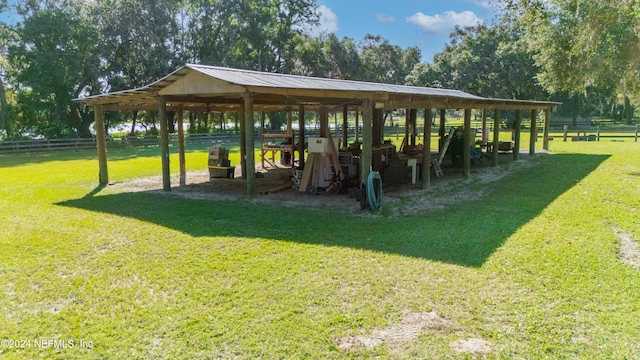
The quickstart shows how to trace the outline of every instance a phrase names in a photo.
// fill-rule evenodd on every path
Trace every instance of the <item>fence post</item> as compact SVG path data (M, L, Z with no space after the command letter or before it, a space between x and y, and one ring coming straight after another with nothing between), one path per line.
M635 130L635 142L639 141L638 140L638 125L636 125Z
M567 142L568 127L569 127L568 125L564 125L564 131L563 138L563 142Z
M597 129L597 140L599 143L600 139L600 128L598 124Z

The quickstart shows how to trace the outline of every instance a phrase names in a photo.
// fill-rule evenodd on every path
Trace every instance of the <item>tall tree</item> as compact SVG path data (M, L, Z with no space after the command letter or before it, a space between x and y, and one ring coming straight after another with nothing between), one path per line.
M604 88L613 86L628 102L629 96L638 93L640 86L637 74L640 70L640 37L640 0L582 0L578 1L554 0L503 0L509 10L519 18L525 26L529 45L535 52L534 59L541 69L538 79L551 93L566 92L572 94L586 94L594 88Z
M171 0L106 0L93 3L91 10L91 20L96 24L101 35L101 54L105 61L103 75L107 83L109 91L117 91L144 86L164 76L174 70L182 61L182 49L183 43L181 27L178 23L182 9L179 2ZM132 111L132 124L130 134L133 135L138 121L138 111Z
M8 46L10 42L10 37L11 29L5 24L0 22L0 132L5 131L4 132L4 136L11 136L9 113L9 106L6 95L6 85L5 87L8 67L7 54ZM2 0L0 3L0 12L6 11L7 6L6 0ZM1 132L0 137L3 136Z
M98 34L88 21L80 15L80 9L47 2L50 8L39 8L36 3L32 8L21 7L22 14L29 14L16 29L20 41L9 48L9 59L16 70L15 79L23 90L22 98L31 98L30 104L40 108L44 123L40 128L45 136L76 136L90 137L89 126L93 119L87 108L70 100L81 95L95 94L100 91L98 70L100 66L100 59L98 55Z
M294 55L297 42L303 34L305 27L318 22L317 5L316 0L199 0L188 6L189 31L188 40L189 53L194 61L271 72L291 72L295 66Z
M420 61L421 53L417 47L410 47L404 50L400 47L396 45L392 45L388 40L378 35L367 34L360 43L361 52L362 72L361 76L363 80L385 83L396 84L404 84L406 77Z
M361 61L357 46L353 39L344 36L342 40L339 40L335 34L329 34L325 42L325 50L330 69L329 77L343 79L358 79L361 75Z

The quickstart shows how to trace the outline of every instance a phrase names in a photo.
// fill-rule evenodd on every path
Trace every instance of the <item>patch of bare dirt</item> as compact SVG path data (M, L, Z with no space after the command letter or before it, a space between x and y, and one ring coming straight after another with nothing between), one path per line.
M640 271L640 248L637 242L633 238L631 234L626 232L621 231L615 228L612 229L618 238L620 243L620 246L618 256L620 260L627 264L632 266Z
M489 341L479 338L470 338L468 339L463 339L455 341L449 345L455 350L455 351L461 353L482 354L486 354L492 351L492 345Z
M395 208L393 214L397 216L419 212L442 209L461 202L476 200L481 198L486 195L484 190L472 190L469 185L475 184L486 185L500 180L515 171L530 168L534 163L528 159L510 163L508 167L481 167L473 169L470 178L464 179L461 173L446 174L443 182L442 178L433 180L431 189L427 191L416 191L412 194L408 193L399 193L397 195L404 199L403 205Z
M400 324L391 326L383 329L374 330L371 335L359 335L340 338L335 341L336 346L343 351L347 351L362 348L374 348L384 343L401 343L410 341L415 339L423 332L428 329L442 329L448 325L448 321L433 311L429 312L409 313L403 317Z
M460 169L445 169L445 176L438 178L432 177L430 190L419 190L419 184L394 185L385 184L383 208L390 209L385 212L389 217L402 216L420 212L442 209L460 202L478 199L486 194L483 190L470 190L469 184L490 184L503 178L514 171L528 168L533 165L532 161L526 158L516 162L512 161L506 166L492 168L486 164L473 168L470 179L463 179ZM254 201L267 205L312 208L328 208L364 216L375 216L365 212L360 212L360 201L332 191L318 190L317 194L311 195L292 189L290 185L292 172L290 167L262 168L259 164L255 170L259 175L256 179L256 190L259 195ZM246 183L241 177L240 166L236 166L234 179L209 179L209 174L207 170L187 172L186 177L186 185L180 186L179 177L173 177L171 181L172 191L168 193L162 190L162 176L157 176L114 184L113 186L128 192L138 192L142 191L174 195L193 199L214 200L246 200ZM505 164L510 160L500 161Z

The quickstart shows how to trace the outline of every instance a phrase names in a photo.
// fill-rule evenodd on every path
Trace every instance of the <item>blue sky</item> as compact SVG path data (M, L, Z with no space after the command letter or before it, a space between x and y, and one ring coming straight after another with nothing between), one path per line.
M449 34L456 25L467 26L474 25L480 22L491 21L496 12L488 0L317 0L320 6L321 22L320 30L330 33L334 33L340 38L346 36L359 41L368 33L385 37L393 44L406 48L415 45L421 49L424 62L432 62L433 55L443 49L445 44L449 42Z

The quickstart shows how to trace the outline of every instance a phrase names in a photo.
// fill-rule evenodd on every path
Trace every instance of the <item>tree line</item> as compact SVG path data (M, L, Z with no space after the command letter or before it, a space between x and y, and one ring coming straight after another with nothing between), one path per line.
M70 100L78 97L139 87L159 79L186 63L199 63L255 70L322 77L459 89L487 97L565 101L563 109L574 117L594 115L617 116L632 121L634 103L638 98L638 21L640 14L638 0L586 0L569 2L558 0L502 0L502 16L489 23L455 30L450 36L450 43L428 63L422 63L418 47L403 48L378 35L369 34L358 40L333 34L310 35L319 22L317 0L109 0L95 1L73 0L19 0L13 4L0 0L1 11L13 6L18 19L0 24L0 139L14 139L28 137L89 137L93 115L90 108ZM107 121L112 125L126 121L154 127L155 113L142 112L108 114ZM191 131L208 132L215 122L224 124L225 118L215 119L214 114L203 114Z

